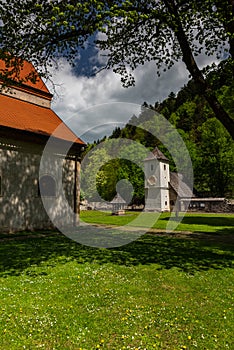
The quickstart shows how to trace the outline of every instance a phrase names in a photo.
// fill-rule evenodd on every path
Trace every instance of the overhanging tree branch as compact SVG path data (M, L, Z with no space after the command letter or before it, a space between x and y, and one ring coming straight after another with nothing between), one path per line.
M187 68L194 80L200 88L205 97L216 116L229 132L234 140L234 121L227 113L219 102L212 89L207 82L202 73L198 67L193 55L192 51L182 25L178 11L176 6L174 0L164 0L169 12L173 18L173 21L171 21L171 26L179 43L182 53L183 60Z
M2 49L20 57L31 60L38 69L49 66L53 60L63 56L71 63L76 62L78 49L83 46L87 39L99 31L106 31L107 38L98 43L100 49L109 50L109 59L105 67L111 68L122 75L122 81L125 86L133 85L133 77L132 73L136 67L148 61L154 61L158 71L169 69L178 60L183 59L184 63L217 117L223 124L234 138L234 129L232 116L228 115L216 98L215 93L198 67L194 58L204 48L206 54L211 55L215 53L222 54L223 50L227 50L227 42L230 46L229 51L230 59L234 59L234 0L198 0L194 1L178 0L138 0L107 0L83 1L79 2L72 0L63 1L57 0L52 1L44 0L27 0L23 1L13 0L9 2L0 0L0 14L2 22L0 24L0 44ZM131 68L128 72L126 68Z

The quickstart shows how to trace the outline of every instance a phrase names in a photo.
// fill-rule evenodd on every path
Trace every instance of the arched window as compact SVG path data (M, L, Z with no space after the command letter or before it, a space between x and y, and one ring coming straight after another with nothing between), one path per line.
M54 178L52 176L48 175L43 175L39 180L38 192L40 196L49 197L56 197L56 182Z

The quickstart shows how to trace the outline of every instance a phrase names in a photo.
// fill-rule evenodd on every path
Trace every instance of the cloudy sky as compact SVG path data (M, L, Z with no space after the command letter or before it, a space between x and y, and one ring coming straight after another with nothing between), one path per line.
M92 74L96 67L100 67L103 62L103 58L96 50L87 48L81 54L77 59L75 68L73 68L65 61L60 60L58 69L53 71L53 75L52 79L56 86L56 94L55 94L52 107L55 111L74 131L77 135L87 142L91 142L107 134L117 126L123 126L133 114L137 115L141 104L145 101L152 105L157 101L161 101L168 96L170 92L177 92L188 80L188 73L184 66L183 62L179 62L170 70L164 73L158 78L154 62L150 62L138 68L135 72L136 83L135 87L123 88L120 81L120 76L114 73L110 70L104 70L95 75ZM200 67L205 66L215 59L202 55L197 60Z

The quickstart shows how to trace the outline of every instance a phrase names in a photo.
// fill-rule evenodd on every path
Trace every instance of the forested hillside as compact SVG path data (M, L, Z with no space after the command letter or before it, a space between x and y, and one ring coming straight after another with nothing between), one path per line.
M165 117L177 129L184 141L189 151L193 165L194 175L194 191L197 196L228 197L234 197L234 143L231 137L221 123L215 118L213 113L206 101L198 92L193 79L176 94L172 93L162 102L155 102L154 106L143 103L141 114L137 117L133 116L127 125L122 129L116 128L108 139L108 146L94 151L89 160L88 172L82 176L85 181L85 197L94 199L90 188L97 183L97 188L101 196L107 200L111 200L116 192L115 186L118 181L124 178L131 182L134 189L132 203L144 203L144 175L142 169L138 166L145 156L143 150L134 151L134 147L124 146L121 142L121 146L128 154L127 159L133 159L128 155L135 152L134 158L138 160L134 163L128 160L120 159L111 160L107 151L116 147L116 139L125 138L139 142L151 150L157 145L171 161L171 170L176 170L172 157L168 151L153 134L158 134L156 122L152 112L159 113ZM227 60L217 66L207 67L206 72L210 84L215 88L217 97L229 114L234 117L234 86L231 69ZM99 156L108 162L95 174L91 175L94 164ZM146 132L140 125L149 125L152 133ZM102 141L98 140L95 144L87 146L86 154L96 144Z

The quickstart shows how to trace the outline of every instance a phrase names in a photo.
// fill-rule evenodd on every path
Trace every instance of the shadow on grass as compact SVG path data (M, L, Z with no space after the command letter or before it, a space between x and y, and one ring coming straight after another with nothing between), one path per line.
M57 263L65 263L69 261L76 261L77 263L94 262L100 264L111 263L128 266L142 264L157 264L160 269L168 269L176 267L183 271L191 273L212 268L219 269L233 267L234 253L233 240L201 239L201 237L190 238L176 237L165 235L152 235L148 234L143 236L138 240L120 248L104 249L93 248L81 245L60 234L50 235L27 237L26 236L10 240L11 239L0 240L0 277L12 275L18 275L32 266L37 267L56 266ZM35 274L46 274L46 269L30 272L29 268L30 275Z
M182 224L195 225L199 226L204 225L206 225L214 227L225 226L234 227L234 219L233 215L231 216L226 216L212 215L207 214L207 216L195 215L189 214L191 215L184 216L181 222ZM171 217L167 217L160 219L163 220L168 221ZM171 220L175 220L176 221L177 219L172 217ZM234 228L233 230L232 228L233 232L234 234Z

